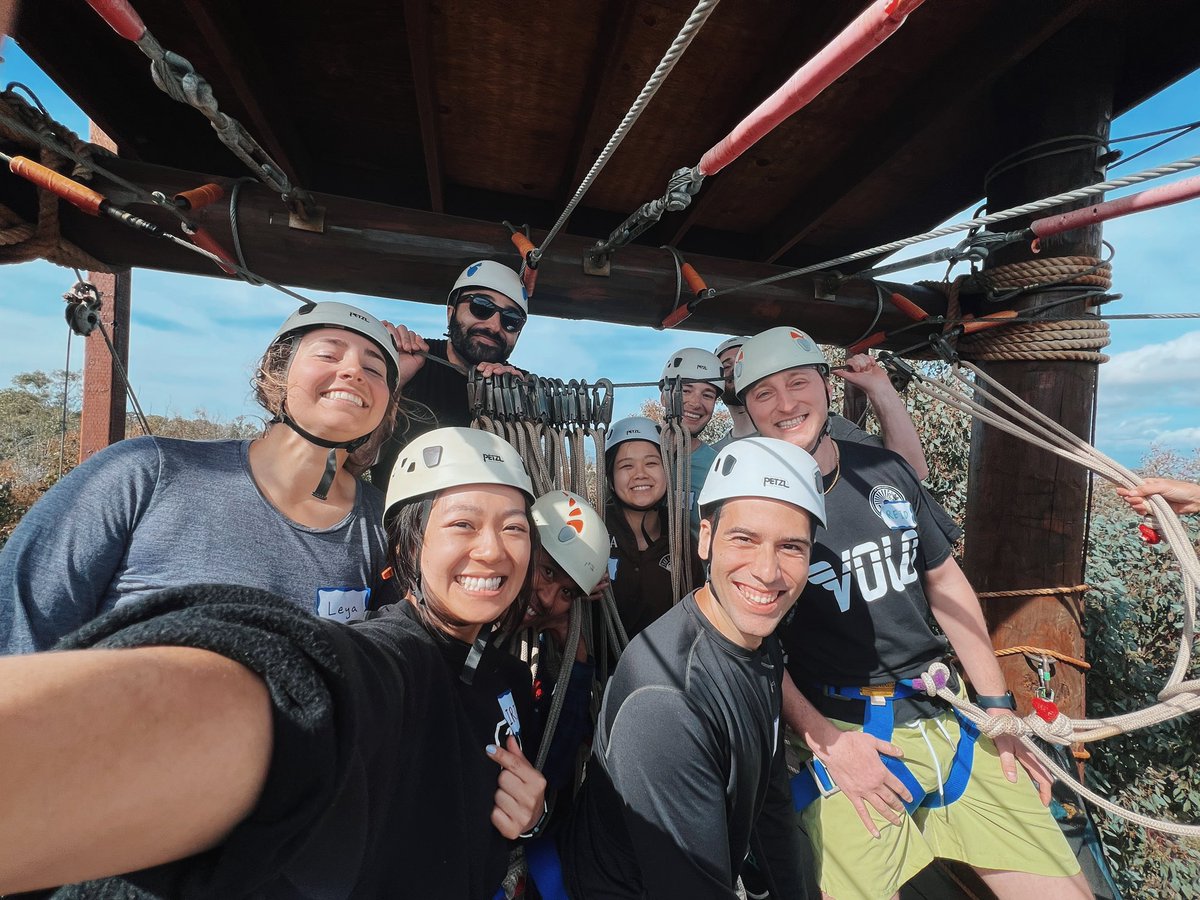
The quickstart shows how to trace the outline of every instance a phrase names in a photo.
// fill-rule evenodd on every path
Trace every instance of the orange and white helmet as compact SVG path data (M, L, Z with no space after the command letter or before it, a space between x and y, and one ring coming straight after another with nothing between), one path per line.
M584 497L564 490L555 490L537 499L531 509L532 519L537 529L542 547L585 594L591 594L606 572L610 549L610 538L603 519Z

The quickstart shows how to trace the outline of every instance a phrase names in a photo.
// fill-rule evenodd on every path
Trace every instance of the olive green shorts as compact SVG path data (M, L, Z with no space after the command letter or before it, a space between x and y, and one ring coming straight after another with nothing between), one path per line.
M877 841L869 834L850 801L840 792L826 798L818 798L799 816L811 839L818 864L821 890L837 900L885 900L935 858L953 859L984 869L1016 871L1049 876L1073 876L1081 868L1049 810L1042 806L1033 782L1018 763L1018 782L1008 782L1001 768L998 751L990 738L978 736L969 782L961 797L946 807L918 809L895 827L868 806L881 836ZM900 747L906 764L923 789L936 793L948 774L961 732L957 718L950 712L897 727L890 742ZM812 757L801 739L789 737L802 760ZM861 726L832 720L841 730L861 730Z

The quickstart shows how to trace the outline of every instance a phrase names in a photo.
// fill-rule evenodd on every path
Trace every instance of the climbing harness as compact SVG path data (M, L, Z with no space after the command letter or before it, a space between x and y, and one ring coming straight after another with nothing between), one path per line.
M968 719L955 711L960 727L960 734L950 768L936 791L928 792L922 787L903 759L880 755L881 762L909 791L911 799L903 805L910 815L919 808L936 808L949 805L961 797L969 781L979 729ZM823 686L819 690L823 696L861 705L862 724L864 732L882 741L891 742L895 727L895 701L924 696L924 688L911 679L884 684L859 687ZM794 811L801 812L819 797L829 797L840 790L819 758L814 755L805 764L805 769L791 778L791 793Z

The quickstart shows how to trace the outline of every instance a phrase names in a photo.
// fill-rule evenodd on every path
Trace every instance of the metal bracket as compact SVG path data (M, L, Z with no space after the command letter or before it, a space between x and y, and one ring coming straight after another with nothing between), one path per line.
M325 208L318 206L313 208L311 215L306 217L295 211L289 211L288 224L289 228L323 234L325 230Z

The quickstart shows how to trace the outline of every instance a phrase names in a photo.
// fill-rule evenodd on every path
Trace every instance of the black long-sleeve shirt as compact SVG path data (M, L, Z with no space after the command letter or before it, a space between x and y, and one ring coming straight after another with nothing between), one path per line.
M776 898L808 897L811 875L801 868L801 834L794 824L780 732L782 653L773 637L755 651L746 650L725 638L708 622L691 594L632 641L608 685L587 778L561 843L567 889L575 900L630 898L734 898L736 881L748 851L752 850Z

